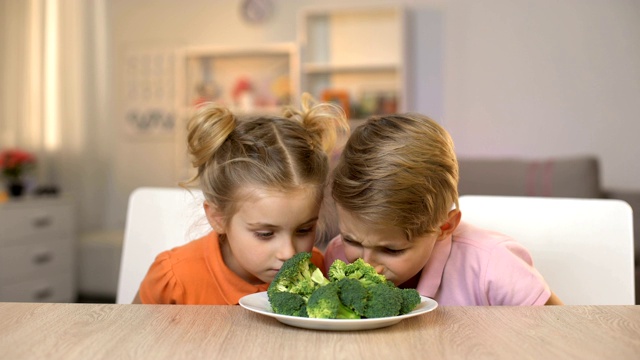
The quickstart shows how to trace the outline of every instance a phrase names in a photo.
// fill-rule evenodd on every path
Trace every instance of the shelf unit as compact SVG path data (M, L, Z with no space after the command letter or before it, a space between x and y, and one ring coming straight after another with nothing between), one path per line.
M195 174L195 170L190 167L186 146L186 124L196 108L203 102L214 102L225 106L239 116L246 116L262 114L281 114L283 107L299 103L299 60L296 43L277 43L272 44L238 47L210 47L206 46L185 48L178 51L179 65L177 86L178 88L177 105L180 120L177 127L176 156L178 181L186 180Z
M301 11L299 21L300 71L300 91L311 93L315 98L332 100L330 94L338 92L347 95L349 112L352 118L360 118L379 113L401 112L406 110L406 58L405 54L406 32L405 8L399 6L369 7L334 7L310 8Z

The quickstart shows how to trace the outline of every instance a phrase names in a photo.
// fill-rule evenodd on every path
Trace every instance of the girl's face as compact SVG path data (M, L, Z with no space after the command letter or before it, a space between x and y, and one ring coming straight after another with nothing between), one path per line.
M424 268L431 255L436 241L444 239L450 232L438 232L414 237L410 242L401 228L391 227L382 227L363 222L351 213L337 206L341 234L347 259L352 262L359 258L372 265L389 280L398 286L410 280Z
M212 225L219 234L226 234L226 241L221 242L221 251L226 265L243 279L252 284L270 283L284 262L298 252L311 252L315 241L315 232L320 208L315 189L310 187L293 191L285 192L260 188L247 189L250 195L239 204L237 212L225 223L215 209L205 202L205 210Z

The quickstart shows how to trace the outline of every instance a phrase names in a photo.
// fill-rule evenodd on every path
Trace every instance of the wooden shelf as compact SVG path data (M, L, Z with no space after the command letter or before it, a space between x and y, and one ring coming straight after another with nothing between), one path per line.
M348 94L350 112L355 117L365 117L374 114L405 111L406 81L405 77L406 59L405 52L406 32L405 10L400 6L358 7L331 6L333 7L303 9L300 15L300 90L306 92L323 101L322 94L339 92Z

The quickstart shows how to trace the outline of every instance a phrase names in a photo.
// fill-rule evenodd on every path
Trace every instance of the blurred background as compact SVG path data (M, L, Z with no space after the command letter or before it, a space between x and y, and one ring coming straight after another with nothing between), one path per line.
M184 148L184 122L190 110L201 101L217 100L244 112L273 111L298 99L301 90L345 105L354 120L375 112L411 111L426 114L444 125L452 133L460 158L497 158L540 159L586 155L598 158L600 187L607 190L640 191L640 167L635 162L640 156L640 120L640 2L633 0L407 0L403 1L321 0L0 0L0 149L19 148L35 154L37 163L27 180L29 196L50 188L73 203L73 247L78 254L72 276L77 281L72 294L108 298L113 297L129 193L141 186L174 186L189 175ZM100 269L88 255L108 260Z

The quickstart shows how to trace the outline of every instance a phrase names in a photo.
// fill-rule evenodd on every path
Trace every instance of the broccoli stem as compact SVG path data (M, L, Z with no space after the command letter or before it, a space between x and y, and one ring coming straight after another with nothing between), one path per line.
M329 283L329 279L325 278L322 272L319 268L316 268L310 277L312 281L320 285L325 285Z
M336 319L360 319L361 317L356 313L347 307L342 304L340 304L338 308L338 313L337 311Z

